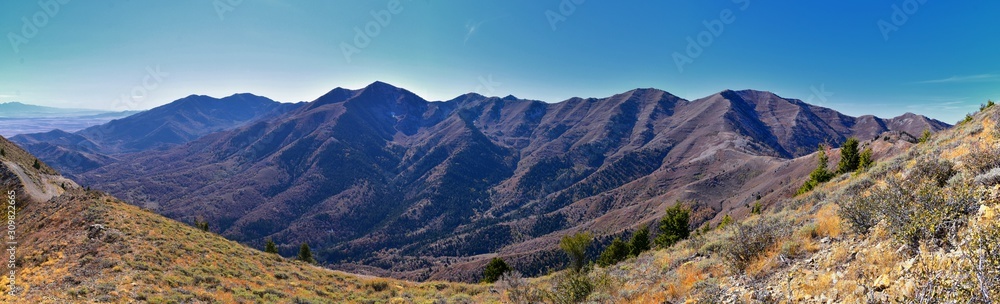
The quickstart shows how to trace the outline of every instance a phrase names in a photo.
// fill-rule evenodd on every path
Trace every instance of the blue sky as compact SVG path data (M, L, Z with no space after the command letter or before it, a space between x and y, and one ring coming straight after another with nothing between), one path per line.
M629 1L586 0L512 1L382 0L358 1L186 0L168 1L44 0L40 1L6 1L0 5L0 32L7 38L0 45L0 102L15 101L51 106L106 109L147 109L194 93L219 97L246 91L281 101L309 101L335 87L358 88L377 80L404 87L430 100L445 100L469 91L498 96L508 95L554 102L573 97L604 97L639 87L657 87L691 100L726 89L759 89L829 107L851 115L874 114L887 118L911 111L953 123L988 99L1000 99L1000 61L996 57L1000 29L995 12L1000 11L1000 2L917 0L887 1L825 1L695 0Z

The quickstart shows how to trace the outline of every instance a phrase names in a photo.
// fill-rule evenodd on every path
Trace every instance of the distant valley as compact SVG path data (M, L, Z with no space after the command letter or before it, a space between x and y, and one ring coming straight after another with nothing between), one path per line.
M58 129L71 132L106 123L112 120L126 117L140 112L138 111L122 111L118 112L84 109L65 109L30 105L17 102L0 103L0 123L4 126L0 131L0 135L7 137L24 134L45 132Z

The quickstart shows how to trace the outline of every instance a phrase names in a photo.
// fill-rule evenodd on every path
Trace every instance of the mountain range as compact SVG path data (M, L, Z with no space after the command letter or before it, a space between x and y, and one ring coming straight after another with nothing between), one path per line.
M428 101L404 89L378 82L357 90L337 88L309 103L283 104L252 95L237 95L219 100L196 95L142 113L74 133L57 131L13 137L14 141L81 184L108 192L129 202L184 222L206 219L216 233L257 248L272 239L284 256L292 255L301 243L310 243L322 264L347 271L412 279L475 280L484 263L497 254L528 274L538 274L563 262L557 242L564 233L582 230L593 231L601 242L655 221L666 207L680 200L691 201L693 226L719 221L724 215L743 216L756 199L771 204L792 195L815 165L814 152L821 143L837 147L849 137L858 137L883 157L906 149L920 132L947 129L947 124L915 114L886 119L870 116L853 117L767 92L726 90L698 100L686 100L658 89L637 89L605 98L575 98L556 103L468 94L446 101Z

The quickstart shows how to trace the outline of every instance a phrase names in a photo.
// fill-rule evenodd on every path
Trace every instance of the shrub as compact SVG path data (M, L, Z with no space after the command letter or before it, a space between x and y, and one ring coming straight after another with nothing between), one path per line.
M970 148L970 152L965 156L961 160L965 168L966 168L973 174L980 175L1000 167L1000 150L989 146L984 147L982 146L976 145Z
M635 232L632 237L630 241L628 246L629 252L628 256L637 256L643 252L650 250L649 228L644 226Z
M656 245L662 248L666 248L683 239L687 238L690 233L689 227L690 209L684 207L679 201L675 205L666 209L666 214L661 220L659 226L659 233L655 240Z
M859 142L857 138L851 137L846 140L846 141L841 148L841 158L838 164L836 173L841 174L848 173L856 171L859 167L860 161L860 157L858 148Z
M554 288L552 292L547 294L546 297L552 303L579 303L585 300L593 290L593 285L585 274L577 272L562 272L554 277Z
M503 274L510 271L511 269L504 260L498 257L494 257L486 266L483 273L483 282L490 283L496 282Z
M952 162L945 160L936 160L920 159L909 172L910 180L914 180L925 179L934 183L939 187L943 187L951 177L957 173Z
M566 235L561 239L560 246L571 258L571 267L574 272L580 272L582 269L586 261L586 250L590 245L592 241L592 235L588 232L579 232L573 235Z
M1000 168L995 168L987 172L979 175L974 178L974 180L977 184L981 184L987 186L992 186L1000 183Z
M602 252L597 261L597 264L603 267L606 267L617 263L627 258L629 254L629 249L625 242L620 239L616 237L608 247Z
M842 202L837 214L849 224L853 231L860 234L865 234L881 220L880 213L880 208L875 200L864 197L849 197L846 201Z
M852 198L842 205L840 214L852 227L855 231L863 233L882 220L886 221L890 232L897 240L916 249L921 240L946 241L956 234L957 230L978 205L975 193L965 185L946 189L939 186L940 172L931 174L911 172L911 176L924 176L920 179L911 179L904 181L894 178L886 179L885 184L871 190L869 195ZM934 169L929 171L936 172L941 170Z
M748 223L738 223L731 225L732 235L728 237L725 243L721 249L721 257L736 269L742 271L753 262L769 247L775 244L779 240L790 234L791 227L788 223L776 218L764 218Z
M523 278L522 274L516 271L508 271L502 275L495 285L498 290L502 292L506 299L505 303L521 304L542 303L542 295L538 290L531 287L527 279Z

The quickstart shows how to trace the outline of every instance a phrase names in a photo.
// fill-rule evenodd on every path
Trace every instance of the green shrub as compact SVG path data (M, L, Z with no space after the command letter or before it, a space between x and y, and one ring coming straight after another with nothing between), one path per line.
M861 153L859 157L859 166L858 170L862 171L866 171L870 169L870 168L874 166L873 151L870 147L866 147Z
M483 273L483 282L490 283L496 282L503 274L510 271L511 269L504 260L498 257L494 257L486 266Z
M682 205L681 202L677 202L675 205L666 209L666 214L661 220L659 224L659 233L655 240L656 245L662 248L666 248L689 236L690 232L689 228L690 210Z
M630 241L628 246L629 252L628 256L637 256L643 252L650 250L649 228L644 226L635 232L632 237Z
M585 274L577 272L562 272L554 278L555 287L552 292L548 293L546 296L551 303L579 303L584 301L590 294L593 290L593 285Z
M597 261L597 264L603 267L606 267L617 263L627 258L629 254L629 249L627 244L619 238L616 237L608 247L602 252Z
M590 245L592 241L592 235L588 232L579 232L573 235L566 235L561 239L560 246L571 258L571 267L574 272L580 272L582 269L586 261L586 250Z

